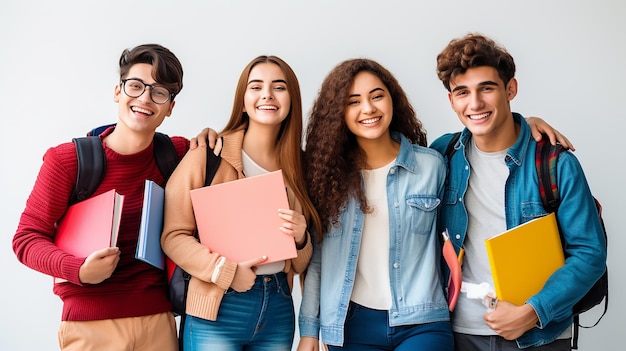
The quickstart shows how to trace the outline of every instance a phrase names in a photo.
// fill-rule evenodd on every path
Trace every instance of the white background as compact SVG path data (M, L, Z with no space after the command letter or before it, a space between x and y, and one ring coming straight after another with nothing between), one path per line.
M450 39L478 30L505 45L516 59L520 92L512 104L514 112L544 117L573 141L593 192L602 201L609 238L610 310L597 328L581 331L580 350L618 350L623 334L625 258L620 254L626 241L620 217L624 206L618 202L626 197L620 168L622 152L618 150L626 125L621 107L624 99L625 62L626 5L619 0L571 1L528 0L524 1L372 1L368 0L260 1L235 0L229 1L48 1L3 1L0 8L0 97L3 123L0 129L0 266L2 270L2 315L0 319L0 350L57 350L56 332L60 320L61 300L51 292L51 278L20 265L11 249L11 240L46 149L80 135L95 126L116 121L117 106L112 102L114 86L118 83L117 62L122 49L145 43L159 43L171 49L181 60L185 70L184 87L172 115L158 130L172 135L195 136L205 125L221 130L229 116L236 82L243 67L259 54L275 54L286 60L298 75L302 89L304 110L307 114L322 80L332 67L346 58L364 57L375 59L392 71L403 85L427 130L430 142L443 133L462 127L449 107L445 90L435 75L435 57ZM585 321L593 319L595 311L584 316Z

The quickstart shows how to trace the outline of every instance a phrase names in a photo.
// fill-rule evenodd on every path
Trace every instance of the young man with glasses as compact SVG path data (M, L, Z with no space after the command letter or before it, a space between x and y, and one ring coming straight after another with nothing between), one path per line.
M113 189L124 196L124 201L117 247L104 247L84 257L76 257L56 247L54 243L56 224L66 212L77 174L77 155L74 143L68 142L49 149L44 156L42 166L21 218L13 240L13 248L19 261L31 268L66 281L54 284L53 290L63 301L62 321L58 334L60 350L178 350L176 325L167 294L167 281L164 271L134 258L140 224L145 180L149 179L164 186L165 180L155 162L153 151L153 138L156 130L166 117L170 116L175 104L175 98L182 88L183 69L175 54L160 45L148 44L123 51L119 61L120 81L114 88L114 101L119 105L117 125L109 128L100 135L106 157L106 173L92 197ZM180 159L189 147L189 141L182 137L171 137Z

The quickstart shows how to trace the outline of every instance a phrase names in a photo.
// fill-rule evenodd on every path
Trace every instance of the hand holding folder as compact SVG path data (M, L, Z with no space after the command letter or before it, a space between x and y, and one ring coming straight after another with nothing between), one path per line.
M556 270L565 264L564 255L555 214L551 214L532 220L506 231L485 241L497 298L519 306L525 303L528 298L540 291L547 280Z
M95 251L108 247L116 246L122 207L124 196L119 194L113 189L106 192L79 202L69 207L64 215L57 224L54 242L57 247L78 257L86 257Z
M96 251L117 245L117 239L124 197L113 189L104 193L88 198L69 207L63 217L57 222L54 242L57 247L77 257L87 257ZM67 280L54 277L54 283L62 283Z
M289 208L286 190L281 170L257 176L245 178L192 190L190 194L194 211L200 242L210 248L212 252L216 252L232 261L241 262L267 255L267 260L262 263L268 263L297 257L294 238L284 233L279 229L283 221L278 214L278 209L285 209Z

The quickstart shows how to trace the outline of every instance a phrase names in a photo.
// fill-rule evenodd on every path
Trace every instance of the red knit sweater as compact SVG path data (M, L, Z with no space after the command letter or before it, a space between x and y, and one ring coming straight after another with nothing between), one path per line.
M85 257L76 257L56 248L53 243L56 223L66 210L68 201L76 180L77 160L74 144L70 142L48 149L43 158L43 163L13 239L13 248L19 261L31 268L49 275L69 281L55 284L53 290L63 301L62 320L83 321L142 316L169 311L171 306L168 300L166 274L162 271L134 258L139 230L145 180L149 179L163 185L164 180L153 158L153 145L136 154L122 155L105 146L106 160L106 173L102 182L93 195L97 195L112 189L125 196L118 240L121 256L113 275L98 285L82 285L78 279L79 268L84 261ZM189 141L181 137L171 137L181 158L189 146Z

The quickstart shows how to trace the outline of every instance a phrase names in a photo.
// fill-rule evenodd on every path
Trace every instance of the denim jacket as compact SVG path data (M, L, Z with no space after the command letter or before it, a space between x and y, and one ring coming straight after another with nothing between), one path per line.
M442 157L434 150L412 144L403 136L393 132L392 137L401 142L399 153L387 176L386 182L390 240L389 257L390 282L379 282L391 285L392 305L388 313L390 326L406 325L449 320L449 312L441 281L440 264L441 253L436 230L436 221L446 174L446 168ZM321 330L321 339L327 344L341 346L344 340L344 325L353 288L363 229L364 215L355 199L351 197L339 213L339 225L330 227L321 244L314 238L314 253L307 270L299 319L299 329L302 337L308 336L318 338Z
M555 272L548 280L542 290L527 300L536 312L539 320L536 327L528 331L517 339L518 347L523 348L547 344L559 337L573 323L572 307L591 287L604 272L606 259L605 239L593 198L581 166L575 156L569 151L560 154L557 163L557 173L558 185L561 201L557 217L563 240L566 264ZM510 171L505 187L505 207L506 225L508 229L547 214L543 207L540 195L535 160L536 143L531 135L530 127L521 115L514 113L515 122L521 126L518 141L506 152L505 161ZM456 151L450 162L443 207L440 213L439 224L440 231L447 227L457 252L462 246L467 233L468 217L464 202L464 198L468 185L471 169L464 152L472 134L465 128L455 146ZM453 134L446 134L435 141L431 147L444 154Z

